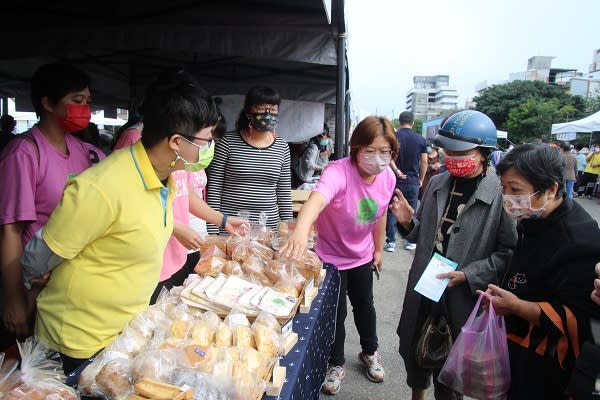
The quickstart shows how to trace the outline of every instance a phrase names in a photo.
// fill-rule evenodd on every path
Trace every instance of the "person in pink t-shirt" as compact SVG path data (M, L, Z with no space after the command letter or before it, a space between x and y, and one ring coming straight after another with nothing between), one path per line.
M32 299L27 305L26 294L31 299L35 298L35 289L28 293L23 286L22 267L19 262L25 246L39 229L45 225L50 215L60 200L68 180L88 168L92 162L105 158L99 149L80 140L71 134L87 127L91 117L89 79L86 73L70 65L57 63L43 65L33 75L31 85L31 95L34 108L40 121L28 131L12 140L0 155L0 186L4 192L0 199L0 224L2 233L0 243L0 271L2 287L2 303L3 307L0 346L14 344L14 337L24 337L31 333L30 324L33 307Z
M319 234L316 249L317 254L326 263L335 265L340 272L341 280L335 338L330 355L328 370L321 390L334 395L338 392L345 374L344 369L345 358L344 354L346 306L346 294L350 298L362 349L358 356L360 361L367 367L367 376L371 381L382 382L385 375L377 349L376 314L373 302L373 270L378 276L382 266L382 253L385 240L386 214L389 201L394 191L396 179L389 165L391 159L398 154L399 146L391 122L384 117L369 116L359 123L352 134L350 156L330 163L325 169L318 185L300 211L295 231L281 251L283 256L299 260L305 254L310 226L315 222Z

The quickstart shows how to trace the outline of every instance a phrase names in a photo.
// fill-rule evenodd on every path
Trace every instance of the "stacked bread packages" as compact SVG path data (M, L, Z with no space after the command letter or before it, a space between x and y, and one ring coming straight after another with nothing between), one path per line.
M153 398L169 399L220 400L255 400L262 396L281 347L280 326L274 316L262 312L251 325L243 311L234 308L223 320L215 312L192 309L165 290L161 295L158 302L136 316L110 346L103 350L82 373L79 380L79 390L82 395L100 397L111 400L124 399L137 400Z

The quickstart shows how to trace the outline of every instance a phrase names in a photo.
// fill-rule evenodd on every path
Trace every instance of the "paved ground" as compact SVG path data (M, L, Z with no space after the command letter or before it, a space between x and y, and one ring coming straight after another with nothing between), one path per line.
M405 384L406 376L402 360L398 353L398 338L395 332L400 317L401 307L410 266L414 253L402 249L402 240L398 239L396 253L385 253L384 260L384 270L379 281L375 281L374 287L378 326L378 333L380 344L380 351L387 374L385 382L376 384L370 382L364 374L364 370L356 356L360 349L358 337L353 321L350 306L346 325L347 336L346 345L346 377L343 383L342 390L334 398L353 400L410 400L410 390ZM590 200L586 199L576 199L596 220L600 222L600 198ZM433 391L431 387L427 393L426 400L434 400ZM335 396L322 394L320 399L331 399Z

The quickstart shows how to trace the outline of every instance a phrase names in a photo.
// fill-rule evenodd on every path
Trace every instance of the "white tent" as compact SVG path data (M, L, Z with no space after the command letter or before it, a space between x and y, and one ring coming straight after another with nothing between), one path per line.
M569 122L562 123L556 124L552 124L551 133L554 134L558 134L574 132L589 132L600 131L600 111L582 119Z

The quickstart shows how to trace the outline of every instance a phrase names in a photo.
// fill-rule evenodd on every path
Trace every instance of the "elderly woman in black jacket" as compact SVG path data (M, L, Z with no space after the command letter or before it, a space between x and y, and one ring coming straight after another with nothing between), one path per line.
M567 399L566 388L582 343L591 338L590 317L600 318L600 310L590 297L591 282L595 279L594 267L600 256L600 230L596 221L580 206L565 195L564 175L565 161L559 151L545 144L525 144L514 149L499 163L497 171L501 179L505 211L518 222L518 244L501 288L490 284L488 292L494 296L492 302L497 314L506 316L511 373L511 387L507 399Z

